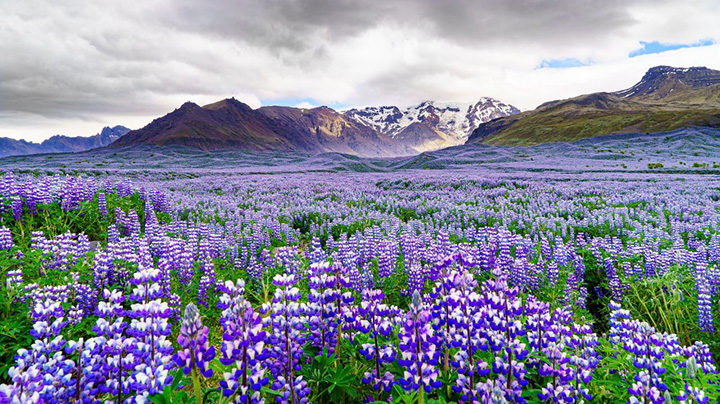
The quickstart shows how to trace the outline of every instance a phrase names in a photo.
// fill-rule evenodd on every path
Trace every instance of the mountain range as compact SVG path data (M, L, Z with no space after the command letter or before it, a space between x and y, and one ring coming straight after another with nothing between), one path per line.
M442 104L428 101L402 110L396 106L370 107L341 112L327 107L301 108L270 106L254 109L232 97L203 107L189 101L170 113L153 121L143 128L132 131L111 146L118 147L146 144L162 146L179 145L204 150L236 149L250 151L291 151L312 153L335 152L371 157L408 155L463 144L477 124L520 111L516 108L490 98L483 98L475 104Z
M345 116L391 138L399 140L406 144L411 144L413 148L419 151L433 150L465 143L472 132L480 124L498 118L520 113L519 109L489 97L482 97L479 101L473 104L453 103L438 103L431 101L425 101L418 105L408 107L402 110L395 106L368 107L360 109L351 109L345 112Z
M332 153L369 157L407 156L464 144L480 144L514 146L527 146L551 142L571 142L586 138L610 134L664 132L691 126L720 127L720 71L702 67L680 68L658 66L649 69L636 85L621 91L596 93L544 103L534 110L522 112L510 105L485 96L474 103L443 103L428 101L410 107L384 106L357 108L339 111L327 107L305 108L268 106L255 109L233 98L202 106L189 102L140 129L130 131L125 127L104 128L101 133L88 138L55 136L39 144L0 137L0 156L40 153L75 152L99 147L178 146L206 151L235 150L246 152L296 152L309 154Z
M534 110L493 120L479 125L469 138L467 143L481 143L493 145L525 146L558 141L575 141L584 138L609 134L662 132L690 126L720 127L720 72L703 67L677 68L666 66L658 66L650 69L634 87L621 91L595 93L568 99L544 103Z
M106 146L128 133L130 129L123 126L116 126L112 127L104 127L101 132L95 135L87 137L77 136L73 137L61 135L56 135L40 143L30 142L23 140L18 140L5 137L0 137L0 157L37 154L46 153L57 153L78 152Z

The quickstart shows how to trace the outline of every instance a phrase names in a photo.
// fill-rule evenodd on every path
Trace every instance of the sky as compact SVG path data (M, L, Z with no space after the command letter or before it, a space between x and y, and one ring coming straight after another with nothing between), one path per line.
M527 111L547 101L594 92L619 90L633 86L650 67L658 65L720 67L720 0L363 0L210 0L0 0L0 136L37 141L59 134L88 137L106 126L123 125L136 129L190 101L202 105L233 96L255 108L264 105L355 107L375 105L409 106L427 100L468 103L488 95Z

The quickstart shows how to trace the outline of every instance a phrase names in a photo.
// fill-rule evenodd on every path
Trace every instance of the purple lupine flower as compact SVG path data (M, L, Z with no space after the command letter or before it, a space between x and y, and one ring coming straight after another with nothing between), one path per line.
M233 320L231 309L235 303L235 299L240 296L244 296L245 292L245 283L242 279L238 279L235 283L227 279L224 283L219 283L218 288L222 293L218 300L217 307L222 310L222 312L219 320L221 325L225 328L225 323Z
M478 351L488 349L488 343L485 330L487 326L486 319L481 310L481 298L475 290L478 284L474 277L465 269L453 273L450 284L449 303L452 310L448 320L452 331L447 334L448 343L452 347L457 349L450 363L458 372L457 382L453 388L461 395L459 402L464 403L472 403L478 401L482 393L478 388L480 378L487 376L491 372L486 362L475 357Z
M208 291L214 291L216 283L216 279L214 267L213 263L210 259L206 259L202 265L202 275L199 283L198 294L198 304L203 306L208 307Z
M311 243L310 249L310 253L308 255L308 259L311 265L320 263L324 262L327 258L327 253L323 249L320 240L317 236L313 236Z
M33 321L33 329L29 331L31 335L37 339L43 339L58 336L66 324L65 317L65 313L61 305L61 301L45 300L38 300L34 302L31 314Z
M621 347L632 355L634 366L640 371L634 377L635 382L627 389L631 396L631 401L648 402L658 404L664 401L663 392L667 391L667 387L663 382L661 377L666 371L663 365L665 354L663 336L646 323L630 319L629 313L621 308L619 304L611 302L610 307L612 311L610 317L610 343Z
M97 390L94 394L109 394L120 398L130 392L129 379L126 374L134 365L134 356L126 354L134 349L135 339L131 337L124 337L124 331L128 323L124 321L125 311L122 307L126 297L118 290L111 291L106 288L103 292L103 300L98 303L96 310L97 320L92 330L99 336L95 339L97 344L88 341L87 346L88 351L86 360L90 369L86 368Z
M420 293L416 290L413 294L411 304L406 314L403 326L399 333L399 341L400 356L397 362L405 369L403 377L398 382L407 392L418 391L422 396L425 392L430 392L434 388L438 388L442 385L438 378L438 371L436 367L439 356L437 349L437 340L431 324L432 317L429 311L423 305Z
M624 340L630 338L632 334L630 329L628 328L627 324L630 320L630 314L628 310L622 308L620 304L615 301L611 301L608 306L611 312L610 314L609 323L610 329L608 335L610 343L614 345L622 345Z
M6 275L6 286L7 290L13 292L14 295L20 289L23 282L23 271L21 267L17 269L8 271Z
M586 287L581 285L578 289L578 296L576 300L576 303L578 307L585 310L587 308L586 305L587 300L588 296L588 291Z
M613 300L618 301L622 301L622 298L624 290L623 286L617 274L614 263L610 258L606 258L604 261L605 268L609 286L612 293Z
M266 260L261 259L258 261L253 253L253 255L251 255L248 263L246 269L249 279L256 288L261 289L262 287L267 267L265 264ZM265 255L266 250L262 251L261 256Z
M12 235L10 229L4 227L0 227L0 250L9 250L13 248L13 242Z
M380 278L386 278L390 276L394 270L396 264L397 258L392 251L391 242L387 240L382 240L379 246L380 254L378 261L378 274Z
M182 307L181 306L182 304L180 296L174 293L170 293L168 300L168 305L170 309L171 313L171 317L175 322L180 320L181 311Z
M539 376L552 379L544 386L538 396L542 401L551 401L555 403L569 403L574 402L575 398L571 396L572 392L572 387L568 382L571 378L571 372L568 365L569 359L563 351L565 346L561 343L549 342L547 347L543 349L546 355L548 363L544 363L539 370Z
M541 253L544 260L547 261L551 260L552 256L552 250L549 241L546 237L543 237L541 241Z
M106 217L108 213L107 208L106 196L105 193L101 192L102 193L98 193L98 208L100 215Z
M350 281L350 285L351 289L357 293L361 293L364 288L365 290L365 286L363 283L363 279L359 266L353 265L346 269Z
M300 267L300 261L298 260L298 256L297 247L281 247L276 250L275 254L275 258L276 264L285 268L285 272L291 274L295 274L299 271Z
M130 209L126 218L125 224L127 232L127 235L139 235L141 227L139 220L138 214L134 209Z
M719 373L714 361L712 353L711 353L708 345L700 341L696 341L693 345L681 348L683 356L691 358L696 362L698 369L704 370L703 372L711 374L717 374Z
M272 302L264 303L261 309L264 314L269 314L265 319L265 325L273 331L269 336L269 356L268 361L270 369L274 377L273 389L283 393L275 399L282 404L307 404L310 390L302 376L296 375L301 369L300 360L305 342L304 332L307 323L298 302L301 295L296 285L297 281L294 274L279 274L274 277L273 283L277 288Z
M176 274L181 285L182 285L189 291L190 286L194 275L193 253L191 250L191 246L185 243L177 259L176 268Z
M551 312L549 303L540 301L533 295L529 295L525 306L526 322L525 326L526 330L526 337L531 351L541 353L544 346L547 344L548 336L552 322ZM528 366L533 368L541 366L541 361L535 357L530 357L527 362ZM553 334L551 337L555 338Z
M412 296L416 291L422 294L425 286L425 274L420 264L414 261L407 270L408 278L408 293Z
M209 366L210 361L215 358L215 346L210 346L207 339L209 331L208 326L203 326L198 309L193 303L189 303L185 309L177 341L181 348L175 354L174 359L177 365L182 367L184 375L193 372L197 372L204 377L208 378L212 377L213 371Z
M554 287L557 283L558 278L559 274L559 269L557 263L554 261L549 261L547 265L546 274L547 280L550 287Z
M116 225L114 224L110 224L112 225L108 226L107 233L108 234L107 238L108 244L112 243L116 243L119 242L120 238L120 234Z
M36 340L32 345L30 350L19 350L16 358L16 365L9 373L14 383L21 391L26 389L30 392L34 391L38 393L40 402L70 402L70 390L66 387L74 382L73 377L77 372L74 362L66 359L63 349L67 342L61 335L51 339L45 338ZM24 383L23 376L30 376L36 369L38 377L26 384Z
M308 296L308 302L305 306L305 313L308 317L308 324L310 333L309 338L313 346L319 349L320 353L327 352L328 355L334 353L337 342L338 315L335 303L339 295L339 291L335 287L337 284L334 274L328 273L329 266L326 262L319 264L312 264L310 267L311 274L309 280L309 286L310 292Z
M640 371L634 378L635 382L628 389L629 393L637 398L641 402L651 401L658 404L663 402L662 393L668 389L662 380L661 376L666 372L662 362L665 355L662 336L646 323L639 323L632 337L624 341L624 348L635 355L633 363Z
M527 371L522 362L529 353L518 337L525 334L525 330L519 319L524 310L520 300L517 296L518 288L508 288L506 276L496 269L492 272L500 279L487 281L482 285L481 293L486 303L488 320L490 328L489 339L491 350L496 353L493 371L504 387L505 398L509 401L517 401L521 399L522 389L527 383L524 377Z
M97 306L98 298L98 290L93 287L94 286L77 282L73 284L74 299L77 309L81 311L82 318L93 314Z
M141 394L155 395L172 382L172 377L168 372L173 369L172 356L173 347L168 337L170 333L170 326L167 320L171 312L166 302L156 299L145 303L137 303L132 305L132 312L134 317L127 332L136 338L135 353L138 362L132 375L132 389ZM139 332L142 326L143 332Z
M268 384L268 378L265 374L263 363L267 356L265 341L266 335L262 328L262 319L253 309L251 304L246 301L242 293L236 295L231 298L226 292L221 300L226 307L224 313L226 320L222 323L224 330L220 362L225 366L230 367L229 371L224 373L220 385L222 392L225 397L235 396L234 402L249 403L255 404L264 403L261 393L262 387ZM235 290L244 289L244 284L242 280L238 280Z
M580 325L572 324L572 335L566 338L566 345L570 351L569 368L571 372L570 382L571 388L571 397L573 397L575 402L580 402L584 399L592 401L592 397L587 386L592 379L593 373L601 358L597 353L595 348L599 345L597 336L592 331L591 325L587 324Z
M160 298L164 295L158 283L161 274L159 269L146 265L146 259L139 256L149 252L139 248L138 256L139 267L130 280L133 287L130 299L136 302L131 305L131 310L127 312L132 319L126 332L135 338L134 352L135 366L131 373L130 388L143 396L156 394L173 381L168 372L173 369L172 356L173 348L171 342L168 338L171 332L171 326L168 321L172 313L167 303Z
M572 313L564 309L558 309L552 313L552 321L549 327L544 344L540 347L546 359L539 368L538 374L543 377L552 379L543 387L538 395L540 399L545 401L549 400L556 403L574 403L575 401L573 385L569 383L574 378L573 369L570 364L571 359L566 350L566 345L572 336L570 324L572 321Z
M705 271L704 264L697 264L696 275L696 281L698 297L698 321L700 329L705 332L711 333L715 332L715 329L713 321L712 306L712 296L709 284Z
M449 368L449 362L451 334L451 314L454 303L451 293L455 287L454 281L457 271L453 272L452 265L459 261L462 254L459 253L454 255L448 255L442 260L435 264L433 271L437 280L435 284L434 289L430 296L433 301L432 309L432 315L434 319L433 326L436 335L439 342L439 349L443 357L443 371L447 372Z
M686 381L684 390L680 391L679 395L677 397L678 400L682 402L686 402L689 404L709 404L709 398L701 388L690 386Z
M334 303L337 323L337 344L334 351L336 356L340 358L340 349L343 338L343 331L348 329L350 324L354 324L352 305L354 298L351 292L346 290L352 285L342 264L338 262L334 262L329 269L328 273L333 275L335 282L333 289L337 291L336 298Z
M158 282L160 286L161 290L163 296L169 297L171 293L171 286L173 266L168 258L163 257L158 260L157 267L160 273L160 277Z
M396 356L392 345L386 342L390 335L393 327L390 321L390 308L382 302L385 294L379 290L364 290L362 300L358 309L358 315L356 327L360 333L364 333L371 342L362 344L359 351L367 360L372 361L372 368L363 375L362 383L371 384L373 388L381 394L385 391L389 391L393 383L394 376L389 372L382 372L383 365L392 362Z
M20 221L21 220L23 204L21 199L17 197L16 197L12 199L11 204L11 208L13 215L14 220L16 221Z

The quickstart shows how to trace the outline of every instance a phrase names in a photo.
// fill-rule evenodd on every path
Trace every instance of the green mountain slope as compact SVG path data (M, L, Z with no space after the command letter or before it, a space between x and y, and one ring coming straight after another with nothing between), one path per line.
M618 133L654 132L667 131L690 126L720 127L720 71L699 67L684 69L660 66L649 70L638 84L626 90L613 93L595 93L564 100L548 102L531 111L491 121L479 126L468 139L468 143L480 143L496 145L531 145L548 142L573 141L589 137Z

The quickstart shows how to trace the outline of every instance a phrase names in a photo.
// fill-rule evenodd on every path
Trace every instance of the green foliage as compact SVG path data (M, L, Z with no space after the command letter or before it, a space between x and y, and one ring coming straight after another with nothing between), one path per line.
M720 355L720 341L715 338L708 338L708 334L699 329L697 318L697 298L696 285L689 268L682 266L672 266L666 274L648 279L630 279L626 280L627 290L624 296L624 305L630 312L633 317L648 323L661 332L673 333L677 335L681 344L690 345L697 340L701 340L707 343L712 351L716 356ZM716 328L720 324L715 318Z
M315 356L309 366L303 367L302 374L307 382L313 394L310 401L314 403L352 403L357 401L359 394L356 386L362 386L360 379L360 369L350 365L342 364L334 354L328 355L327 350Z
M154 404L173 404L177 403L182 404L188 404L195 401L186 391L180 390L180 386L186 384L186 379L182 369L177 369L173 375L173 381L170 386L165 386L162 393L150 397L150 401Z

